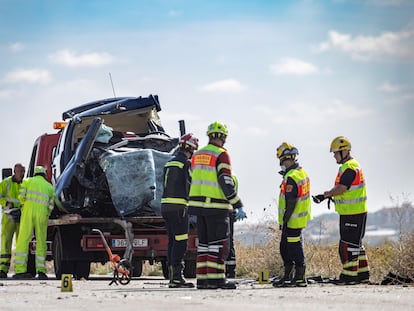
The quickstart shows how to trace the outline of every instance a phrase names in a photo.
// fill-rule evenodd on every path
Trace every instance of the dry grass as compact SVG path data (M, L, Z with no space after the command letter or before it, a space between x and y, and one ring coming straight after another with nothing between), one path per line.
M397 274L414 278L414 231L412 233L401 237L399 243L385 242L383 245L375 247L368 247L366 249L371 271L371 281L376 282L380 282L390 271ZM279 253L280 234L280 230L271 230L273 235L267 244L248 246L236 242L237 266L237 275L241 277L257 277L260 271L265 270L269 270L270 275L283 275L283 263ZM308 243L305 241L304 247L307 266L307 276L338 277L342 267L339 257L338 250L338 244L325 245Z

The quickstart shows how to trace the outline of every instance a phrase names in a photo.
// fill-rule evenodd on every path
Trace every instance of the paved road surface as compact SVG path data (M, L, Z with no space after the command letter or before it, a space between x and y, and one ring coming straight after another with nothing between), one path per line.
M371 285L339 286L328 284L313 284L305 288L287 288L277 289L269 285L261 285L249 280L238 280L239 284L238 289L230 290L168 289L166 280L158 277L134 278L129 285L109 285L110 279L100 278L94 278L90 280L73 280L73 292L61 292L61 280L40 281L36 280L0 280L0 311L18 310L25 311L39 310L46 311L50 310L57 311L75 310L94 311L126 311L130 310L139 311L171 311L175 310L186 311L223 310L228 311L261 310L296 310L300 311L343 310L351 311L414 310L414 286L385 286Z

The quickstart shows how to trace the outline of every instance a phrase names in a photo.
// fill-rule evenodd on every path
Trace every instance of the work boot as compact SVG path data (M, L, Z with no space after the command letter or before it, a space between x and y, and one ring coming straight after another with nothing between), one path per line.
M0 270L0 279L6 279L7 277L7 273L3 272L5 271Z
M292 283L297 287L306 287L307 285L306 279L305 276L306 266L304 265L305 266L296 267L295 270L295 276Z
M45 273L41 272L39 272L37 278L37 279L42 280L47 280L48 278L48 277Z
M14 274L12 278L15 279L32 279L33 277L31 273L27 273L28 272L24 273L16 273L15 276Z
M223 281L216 282L218 281L212 282L210 281L207 286L208 289L235 289L237 288L236 283L223 280Z
M226 278L234 278L236 277L235 268L236 268L235 265L226 265L226 270L225 274Z
M272 283L273 286L276 287L290 287L294 286L292 283L291 278L293 267L292 265L289 265L284 267L284 276L279 280Z
M170 288L193 288L194 286L194 284L190 282L186 282L182 275L182 265L180 264L176 265L173 265L171 271L172 269L172 276L170 280L169 287Z

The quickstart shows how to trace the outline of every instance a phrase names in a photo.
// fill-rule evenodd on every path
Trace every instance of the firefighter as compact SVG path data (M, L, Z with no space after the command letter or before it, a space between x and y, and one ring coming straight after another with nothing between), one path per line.
M14 167L13 176L6 177L0 184L0 203L3 207L3 211L1 225L1 238L0 261L0 278L6 278L10 267L12 245L14 233L17 239L19 231L20 211L20 202L18 198L20 186L23 180L25 168L22 164L18 163Z
M231 210L229 214L229 249L227 257L225 263L225 274L226 278L236 278L236 255L234 243L234 223L237 221L241 221L247 217L243 209L244 208L240 208L236 210ZM235 190L238 191L238 181L235 175L232 176L235 186Z
M45 262L46 258L46 252L47 248L46 241L47 235L48 219L54 206L54 187L46 180L46 169L42 166L36 166L34 170L34 176L23 181L20 190L19 199L22 205L21 226L19 236L17 240L14 261L15 273L14 278L31 278L31 274L27 273L27 268L29 244L34 229L36 241L36 251L35 264L38 279L47 279Z
M330 149L336 161L340 166L335 182L334 187L330 190L313 197L314 203L319 203L328 198L329 199L333 197L336 212L339 214L340 237L339 248L339 254L343 267L339 279L333 281L338 285L353 285L359 283L369 283L369 269L367 256L362 242L365 232L367 213L367 200L364 174L358 162L350 155L351 147L351 143L346 137L342 136L335 137L331 144Z
M168 247L169 288L191 288L195 285L190 282L186 282L183 276L183 260L187 247L189 224L187 209L188 195L191 182L191 158L193 154L198 148L198 140L191 132L182 136L179 141L179 153L164 166L164 189L163 196L161 200L161 213L166 222L167 231L169 240Z
M306 227L307 221L311 219L310 181L306 171L301 167L297 161L298 149L288 143L284 142L277 148L277 155L282 169L279 173L284 177L280 186L280 192L278 206L278 221L282 230L280 245L280 252L284 266L284 276L279 280L273 283L273 287L307 287L305 275L306 267L302 237L302 229Z
M228 254L229 222L229 213L233 208L238 209L243 207L242 203L237 194L232 176L230 157L224 146L228 133L227 126L219 122L214 122L208 126L207 133L209 144L196 152L192 158L192 179L189 197L189 213L197 216L197 223L198 239L196 271L198 289L236 289L236 283L226 281L225 272L225 260Z

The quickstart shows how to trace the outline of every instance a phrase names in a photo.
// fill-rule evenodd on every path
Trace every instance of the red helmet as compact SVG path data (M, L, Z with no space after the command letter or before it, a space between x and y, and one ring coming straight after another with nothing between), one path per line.
M196 150L198 149L199 142L198 138L195 137L194 134L190 133L187 133L180 138L179 143L180 146L183 147L189 146Z

